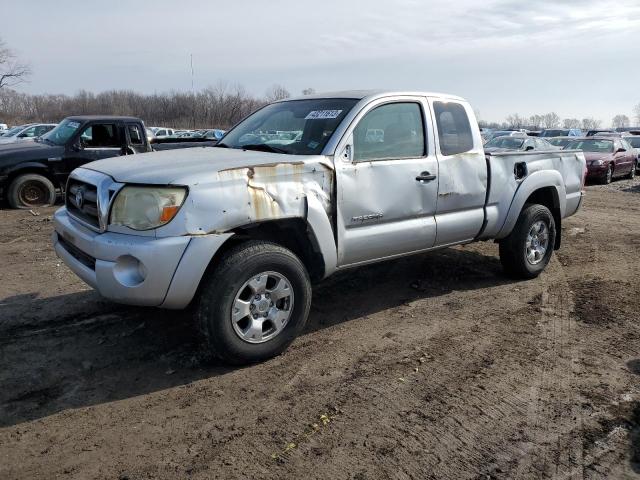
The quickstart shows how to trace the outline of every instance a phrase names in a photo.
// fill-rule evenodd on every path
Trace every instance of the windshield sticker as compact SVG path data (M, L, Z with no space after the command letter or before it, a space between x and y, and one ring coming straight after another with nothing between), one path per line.
M79 127L80 125L80 123L71 121L67 124L69 128L74 128L74 129Z
M310 141L307 145L309 148L314 149L319 145L319 143L315 141Z
M342 110L319 110L315 111L311 111L305 118L306 120L313 119L335 119L341 114Z

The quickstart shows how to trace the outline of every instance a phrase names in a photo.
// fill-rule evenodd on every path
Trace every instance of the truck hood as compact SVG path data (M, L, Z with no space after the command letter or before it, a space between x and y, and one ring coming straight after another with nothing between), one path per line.
M33 142L18 142L20 143L0 144L0 166L24 162L34 160L45 160L49 158L61 157L64 151L64 147L48 145L43 143Z
M89 163L81 167L110 175L116 182L164 185L168 184L191 185L218 180L218 172L225 170L258 166L280 164L297 164L305 162L327 160L322 156L291 155L226 148L208 147L189 148L163 151L117 157Z

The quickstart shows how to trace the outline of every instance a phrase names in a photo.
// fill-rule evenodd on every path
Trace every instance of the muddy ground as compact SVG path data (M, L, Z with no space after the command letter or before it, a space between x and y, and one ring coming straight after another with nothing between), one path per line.
M481 243L372 266L336 276L316 288L308 331L282 356L252 367L234 368L202 361L188 314L119 306L98 298L55 257L49 242L52 209L40 209L38 217L24 211L0 211L0 479L294 478L369 479L398 478L496 479L563 478L595 479L640 477L640 181L624 181L608 187L590 186L582 211L565 222L563 245L544 274L534 281L513 282L502 275L494 243Z

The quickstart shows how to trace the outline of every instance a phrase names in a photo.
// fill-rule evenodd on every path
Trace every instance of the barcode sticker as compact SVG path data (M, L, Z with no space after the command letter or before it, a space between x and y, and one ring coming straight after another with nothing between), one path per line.
M335 119L341 114L342 110L319 110L317 111L311 111L304 119Z

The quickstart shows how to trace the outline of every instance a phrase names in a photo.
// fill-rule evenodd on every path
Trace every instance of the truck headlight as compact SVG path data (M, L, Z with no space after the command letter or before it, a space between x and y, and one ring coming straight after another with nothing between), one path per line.
M124 186L118 193L111 209L110 224L125 226L135 230L147 230L159 227L171 221L179 211L187 195L187 189L183 187Z

